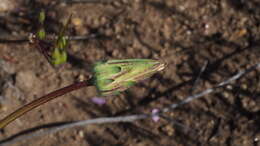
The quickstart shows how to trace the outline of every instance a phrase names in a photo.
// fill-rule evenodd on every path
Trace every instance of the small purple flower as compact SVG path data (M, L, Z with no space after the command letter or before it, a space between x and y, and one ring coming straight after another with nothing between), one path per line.
M106 103L106 99L104 98L98 97L95 97L91 98L91 101L96 104L99 105L104 105Z
M158 122L160 118L157 114L159 113L159 109L155 108L153 109L152 110L152 119L154 122Z

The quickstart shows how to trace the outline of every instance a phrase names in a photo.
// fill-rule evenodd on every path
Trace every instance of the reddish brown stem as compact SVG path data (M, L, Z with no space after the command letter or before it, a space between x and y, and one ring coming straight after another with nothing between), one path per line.
M47 102L65 94L73 91L84 87L90 86L93 85L89 82L87 81L83 81L81 82L75 83L65 87L52 92L33 101L23 106L7 116L3 119L0 122L0 129L2 129L10 123L16 119L20 117L26 113L43 104Z

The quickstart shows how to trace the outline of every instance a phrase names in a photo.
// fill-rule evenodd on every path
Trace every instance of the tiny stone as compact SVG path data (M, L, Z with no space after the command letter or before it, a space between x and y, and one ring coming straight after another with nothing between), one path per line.
M191 35L192 34L191 30L187 30L186 33L187 35Z
M93 26L94 28L98 28L100 25L100 21L98 19L94 19L93 22Z
M170 48L170 43L169 42L165 42L164 45L165 48Z
M121 35L116 35L116 39L119 39L117 40L121 39Z
M63 106L63 103L62 102L58 102L58 106L61 107Z
M247 34L247 30L245 29L243 29L237 32L237 37L242 37L246 35Z
M229 93L227 92L223 92L223 96L226 98L228 98L229 97Z
M168 136L172 136L174 133L174 129L171 125L167 125L165 128L166 133L167 131Z
M227 85L227 87L226 88L230 90L234 89L233 88L231 85Z
M103 25L107 23L107 18L103 16L104 17L101 17L100 21L101 25Z
M82 81L86 80L85 76L82 74L80 74L78 78L80 80L78 81Z
M120 25L116 25L115 28L115 33L117 34L122 32L122 26Z
M36 76L35 73L29 70L26 71L21 71L17 73L16 78L16 85L21 89L22 89L26 91L30 91L34 89L37 82L38 83L39 81Z
M246 90L248 88L247 84L243 84L241 85L242 89Z
M3 112L7 111L8 108L4 105L2 104L0 104L0 111Z
M84 131L80 130L79 133L78 133L80 138L84 138Z
M71 19L72 24L74 24L76 26L82 26L82 20L79 18L72 18L72 21Z

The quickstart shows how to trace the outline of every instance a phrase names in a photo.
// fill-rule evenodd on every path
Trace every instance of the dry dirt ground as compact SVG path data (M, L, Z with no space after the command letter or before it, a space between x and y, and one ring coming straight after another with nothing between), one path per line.
M161 59L169 64L165 70L119 95L107 97L107 105L99 106L94 104L89 99L95 95L92 88L82 89L66 95L40 107L20 118L5 128L0 135L0 139L6 138L29 128L51 123L89 119L101 117L148 113L154 108L161 108L180 101L191 95L209 88L230 77L239 71L247 68L260 61L260 2L256 0L245 1L241 0L105 0L93 0L89 2L75 2L71 3L48 0L1 0L0 9L0 99L1 105L0 114L1 118L28 102L56 89L63 87L83 78L87 78L91 73L88 69L90 65L96 61L105 59L144 58ZM225 88L219 89L214 93L182 106L171 112L164 115L168 119L161 119L158 123L149 119L128 123L93 125L69 129L53 134L35 138L14 144L16 146L34 146L38 145L49 146L92 146L97 145L112 146L116 145L121 146L163 146L210 145L255 146L260 145L260 79L259 70L252 72ZM57 33L61 23L73 14L68 33L71 36L88 36L84 39L70 42L69 51L69 63L57 69L52 68L38 51L30 46L26 40L29 33L36 31L37 14L42 8L47 12L47 21L45 27L49 34ZM194 85L202 67L208 62L206 69L200 76L200 80Z

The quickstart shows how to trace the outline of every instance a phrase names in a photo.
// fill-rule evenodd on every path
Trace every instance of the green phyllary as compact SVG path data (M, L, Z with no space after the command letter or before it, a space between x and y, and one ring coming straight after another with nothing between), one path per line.
M107 95L114 94L127 89L136 83L149 77L155 73L165 68L165 64L161 62L156 60L146 59L126 59L124 60L114 60L102 61L95 64L93 68L94 76L94 81L96 86L98 90L101 95Z

